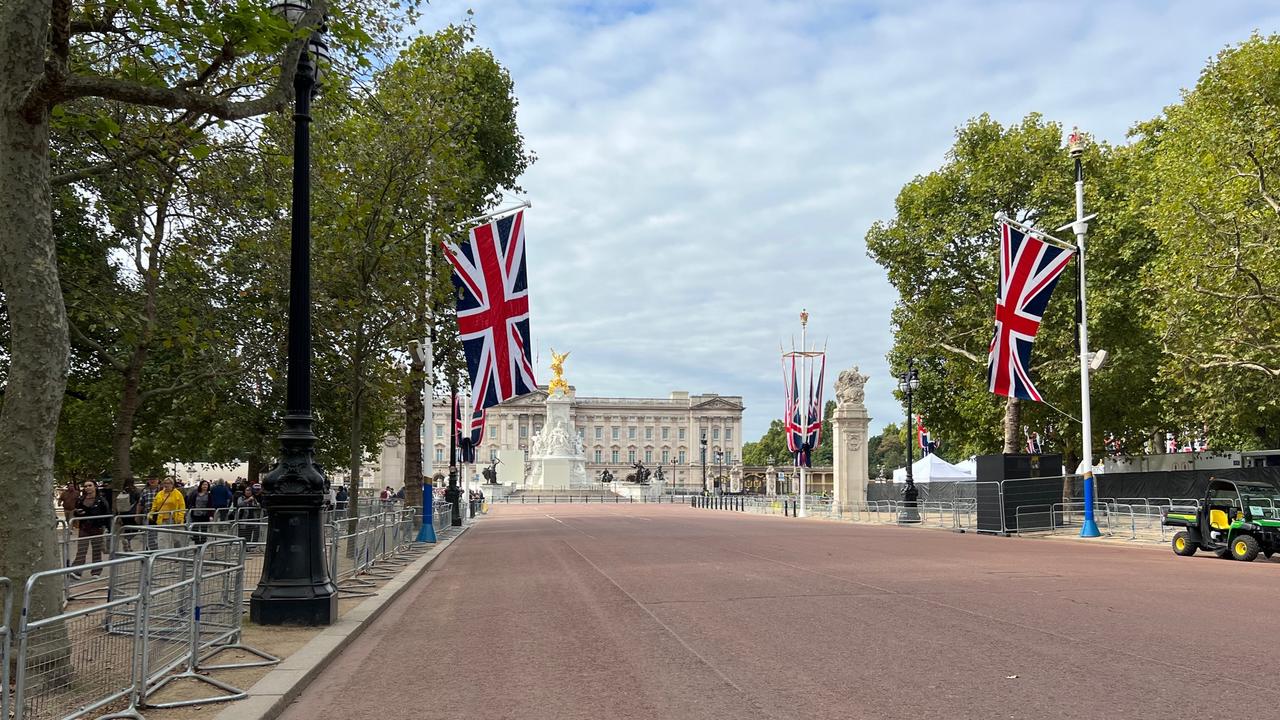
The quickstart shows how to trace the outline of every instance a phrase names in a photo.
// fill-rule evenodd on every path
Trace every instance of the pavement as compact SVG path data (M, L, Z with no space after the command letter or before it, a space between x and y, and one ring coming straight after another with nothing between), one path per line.
M284 720L425 718L539 720L637 718L1158 718L1280 714L1280 686L1271 674L1275 638L1280 636L1280 562L1240 563L1205 555L1180 559L1167 549L994 537L907 528L847 524L660 505L558 505L497 506L449 548L313 680L281 716Z

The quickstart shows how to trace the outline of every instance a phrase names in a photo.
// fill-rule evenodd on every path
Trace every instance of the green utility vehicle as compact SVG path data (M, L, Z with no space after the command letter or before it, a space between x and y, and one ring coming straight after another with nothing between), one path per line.
M1198 508L1170 509L1162 520L1165 526L1184 528L1173 535L1172 544L1174 552L1181 556L1191 556L1201 549L1214 552L1220 557L1250 562L1261 553L1268 559L1280 549L1280 489L1264 483L1210 479L1204 500Z

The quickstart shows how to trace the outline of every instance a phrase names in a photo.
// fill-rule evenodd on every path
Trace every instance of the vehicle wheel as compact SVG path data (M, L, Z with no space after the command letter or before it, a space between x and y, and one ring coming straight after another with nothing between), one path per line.
M1175 553L1180 556L1188 557L1194 555L1198 549L1195 543L1191 542L1188 533L1184 531L1177 532L1172 540L1172 546Z
M1254 560L1260 551L1260 546L1256 538L1248 534L1237 536L1231 543L1231 554L1237 560L1247 562Z

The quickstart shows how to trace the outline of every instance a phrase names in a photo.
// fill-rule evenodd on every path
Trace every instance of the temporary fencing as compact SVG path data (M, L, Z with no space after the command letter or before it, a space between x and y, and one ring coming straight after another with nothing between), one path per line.
M0 720L8 720L10 716L10 671L11 633L8 625L12 610L12 584L8 577L0 577L0 607L3 611L0 621Z

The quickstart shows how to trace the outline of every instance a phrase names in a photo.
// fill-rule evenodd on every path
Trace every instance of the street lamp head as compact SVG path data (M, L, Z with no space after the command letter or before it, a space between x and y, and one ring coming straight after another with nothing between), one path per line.
M333 61L323 34L326 29L323 25L319 31L312 33L307 45L307 52L311 55L312 76L318 86L324 75Z
M707 445L707 433L705 429L701 430L700 441L702 445Z
M310 0L285 0L273 4L270 9L272 13L284 19L291 25L296 26L310 8L311 5Z

